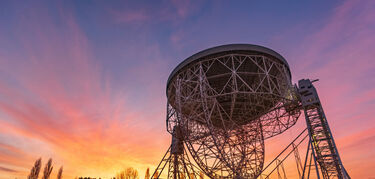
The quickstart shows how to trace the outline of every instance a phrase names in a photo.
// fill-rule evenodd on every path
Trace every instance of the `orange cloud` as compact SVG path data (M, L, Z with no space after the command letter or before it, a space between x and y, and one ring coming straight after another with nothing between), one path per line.
M148 167L152 167L165 150L162 146L169 146L163 138L154 139L155 131L153 126L149 126L145 115L135 112L133 107L126 102L126 94L111 88L110 81L103 77L103 73L96 63L92 55L85 35L69 12L61 12L60 17L65 29L60 31L46 12L31 9L19 17L18 29L30 29L27 33L17 31L17 37L25 51L22 55L22 63L15 60L13 56L6 57L6 61L1 61L1 71L12 78L12 82L0 78L0 116L0 125L4 132L0 133L7 143L0 143L0 168L2 164L7 166L0 169L1 175L14 176L10 174L16 172L11 168L17 168L21 176L25 177L36 159L42 156L45 162L51 156L54 160L56 168L64 164L64 176L68 178L78 176L112 177L122 168L131 166L144 170Z
M0 57L0 175L8 177L25 177L36 159L43 156L44 162L50 157L54 158L55 169L64 164L64 177L71 178L78 176L111 177L122 168L132 166L139 169L142 176L147 167L155 167L170 143L170 136L158 124L163 123L165 111L153 108L156 104L163 105L159 98L152 98L148 104L132 102L126 90L114 88L117 83L110 80L92 52L88 38L72 12L60 9L57 17L53 16L39 4L35 4L14 18L14 39L17 43L17 52L11 55L4 53ZM370 76L374 70L374 30L366 27L373 25L375 17L373 2L346 1L333 11L331 16L319 31L309 35L301 46L299 54L291 65L294 79L307 78L320 78L317 87L344 164L353 178L366 178L375 166L371 159L375 153L372 149L374 144L374 124L373 120L375 104L374 78ZM167 70L151 62L134 67L132 72L137 78L135 83L150 84L151 89L139 89L145 96L155 96L153 87L161 88L165 84L155 84L154 74L163 73ZM266 152L267 160L271 159L296 135L299 130L304 128L304 120L302 117L297 125L277 138L267 141ZM145 12L129 12L129 14L117 14L120 21L130 22L147 21L150 15ZM184 17L194 9L189 1L173 2L180 19ZM160 13L161 20L175 19L176 14L169 11ZM142 52L160 57L158 46L154 46ZM186 34L178 32L171 40L178 42L181 35L185 38ZM293 161L287 161L287 165L294 169ZM133 46L132 51L140 50ZM303 148L300 153L303 159ZM360 13L355 9L363 9ZM163 121L157 124L156 120Z

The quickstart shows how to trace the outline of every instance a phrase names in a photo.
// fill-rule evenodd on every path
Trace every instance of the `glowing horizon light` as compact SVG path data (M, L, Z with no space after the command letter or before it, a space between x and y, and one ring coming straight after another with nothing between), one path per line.
M1 1L0 32L0 178L26 178L35 160L41 157L43 164L52 157L54 167L52 177L56 176L58 168L64 166L63 178L86 176L107 178L115 175L120 170L127 167L137 168L142 179L147 168L153 171L170 144L171 138L165 131L166 110L165 84L172 69L185 57L197 51L222 44L237 43L250 43L263 45L272 48L287 58L293 73L292 83L301 78L322 79L316 84L345 167L353 178L375 177L371 172L375 165L371 158L375 158L375 151L371 150L374 144L375 124L373 120L375 104L375 72L374 49L375 43L374 28L375 10L373 1L327 1L287 3L245 2L233 4L228 2L197 2L172 0L152 3L114 1L110 3L97 1L34 2ZM283 148L281 144L298 131L302 125L297 122L294 127L273 139L266 152L266 160Z

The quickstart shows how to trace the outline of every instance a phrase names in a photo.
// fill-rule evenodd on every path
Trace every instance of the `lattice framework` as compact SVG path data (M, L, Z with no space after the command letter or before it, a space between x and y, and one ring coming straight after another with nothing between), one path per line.
M261 172L264 160L264 139L277 135L294 125L300 113L297 100L290 81L289 70L285 64L274 58L263 54L239 51L229 53L219 54L201 59L194 63L188 65L172 78L168 86L167 127L170 133L175 125L181 126L185 143L191 155L200 168L210 177L214 178L218 177L231 178L239 177L246 178L253 178Z

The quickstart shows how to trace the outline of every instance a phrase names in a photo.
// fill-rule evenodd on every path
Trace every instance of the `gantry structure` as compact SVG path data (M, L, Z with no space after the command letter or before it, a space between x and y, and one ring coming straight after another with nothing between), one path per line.
M171 145L152 176L159 179L167 169L167 178L196 178L202 172L210 178L261 178L264 173L265 140L280 134L294 125L302 112L305 113L309 142L308 156L315 161L316 176L326 178L349 178L340 158L315 88L310 80L300 80L298 86L292 84L289 66L285 59L279 54L272 50L261 46L246 44L232 44L211 48L200 52L186 59L172 71L167 83L167 130L172 136ZM300 159L300 177L307 178L304 173L307 167L306 157L304 167ZM274 171L284 171L279 168L282 164L281 160L277 159L278 164ZM293 143L293 151L297 151L297 146Z

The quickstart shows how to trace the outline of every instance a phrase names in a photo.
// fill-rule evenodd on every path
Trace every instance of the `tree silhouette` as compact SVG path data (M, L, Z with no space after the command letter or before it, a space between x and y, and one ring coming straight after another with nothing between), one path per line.
M42 179L49 179L51 173L53 168L52 163L52 159L50 158L46 164L44 170Z
M183 173L179 173L179 175L180 179L185 179L185 174Z
M156 171L153 176L154 179L157 179L159 174L158 171Z
M150 179L150 169L148 167L145 174L145 179Z
M40 172L42 163L41 158L39 158L34 164L33 168L31 170L29 176L28 174L28 179L38 179L39 173ZM50 158L46 164L44 169L42 179L49 179L50 177L50 175L53 169L52 163L52 159ZM62 166L58 172L57 179L62 179L62 176L63 168Z
M41 165L41 158L39 158L34 164L33 168L32 168L28 177L28 179L37 179L40 171Z
M204 179L204 173L201 171L200 170L199 179Z
M137 179L139 178L138 171L135 169L131 167L128 168L122 171L116 175L116 179Z
M63 166L62 168L61 166L58 172L57 179L62 179Z

